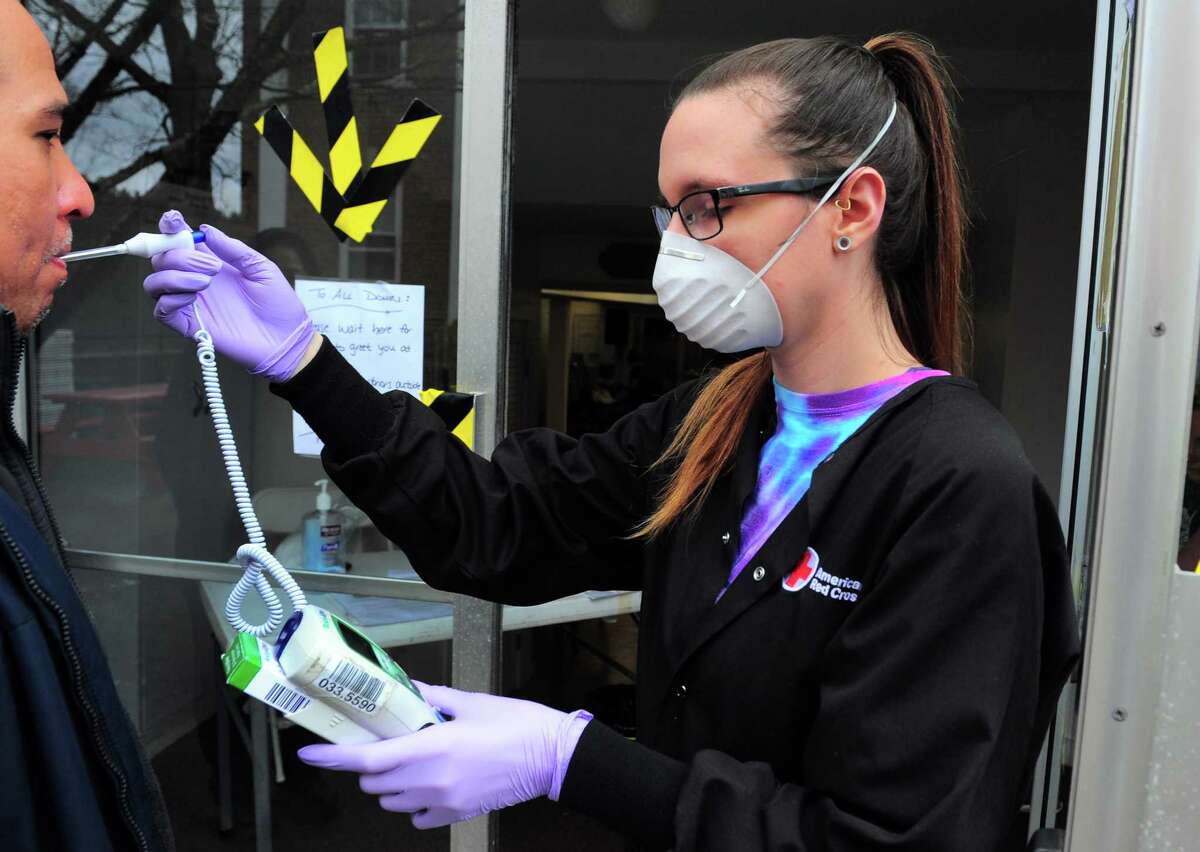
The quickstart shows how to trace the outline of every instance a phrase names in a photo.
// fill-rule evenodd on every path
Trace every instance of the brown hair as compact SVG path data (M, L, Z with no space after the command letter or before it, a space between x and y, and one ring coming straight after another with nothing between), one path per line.
M787 39L759 44L728 55L706 68L684 89L677 100L746 83L765 82L777 96L779 108L770 140L795 161L799 172L838 175L868 146L896 102L898 112L892 125L863 165L877 169L887 185L887 199L876 239L875 258L890 316L902 343L922 364L955 373L962 369L964 236L966 218L955 146L950 82L945 64L930 43L914 35L897 33L875 37L861 47L837 38ZM770 356L764 351L738 361L716 374L703 388L655 467L679 461L652 515L633 534L651 539L700 506L735 452L754 404L771 374Z

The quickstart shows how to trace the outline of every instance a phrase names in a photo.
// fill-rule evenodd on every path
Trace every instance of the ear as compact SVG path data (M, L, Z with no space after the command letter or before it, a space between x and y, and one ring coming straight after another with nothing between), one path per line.
M853 247L861 247L877 232L882 217L886 198L886 187L882 176L873 167L861 167L850 175L830 201L836 205L837 220L834 225L834 240L843 235L850 237Z

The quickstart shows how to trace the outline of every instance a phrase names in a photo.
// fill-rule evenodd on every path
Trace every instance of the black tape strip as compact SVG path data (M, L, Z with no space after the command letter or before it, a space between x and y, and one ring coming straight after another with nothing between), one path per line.
M290 169L292 152L293 130L289 122L283 116L278 107L272 105L263 116L263 129L262 134L272 149L284 164Z
M290 123L276 106L272 106L263 116L263 136L291 173L292 166L293 129ZM322 173L322 197L319 213L334 232L339 241L345 241L347 235L333 225L346 205L345 200L337 191L327 173Z
M355 206L392 198L396 186L403 177L413 159L385 165L369 167L363 174L350 185L345 195L345 206ZM401 123L433 117L440 114L415 97L406 110Z
M413 121L438 115L440 114L419 99L415 98L410 104L403 117L402 122Z
M356 206L382 200L388 200L392 198L396 186L413 160L408 160L383 166L372 166L354 185L347 195L346 206Z
M455 392L444 392L433 400L430 405L430 409L442 419L448 429L453 431L471 411L473 406L473 395Z
M331 149L337 142L354 116L350 95L349 73L343 73L330 91L323 105L329 144Z

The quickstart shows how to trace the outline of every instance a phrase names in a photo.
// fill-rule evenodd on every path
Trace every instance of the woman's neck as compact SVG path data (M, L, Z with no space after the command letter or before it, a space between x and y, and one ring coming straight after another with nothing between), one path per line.
M921 364L906 348L898 336L884 298L851 299L826 314L803 338L769 350L776 380L789 390L807 394L823 394L869 385Z

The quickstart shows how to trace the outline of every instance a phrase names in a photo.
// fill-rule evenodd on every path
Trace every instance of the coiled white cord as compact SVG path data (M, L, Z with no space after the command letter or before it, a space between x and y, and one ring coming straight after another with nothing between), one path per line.
M296 611L307 605L305 594L288 572L268 549L246 484L219 383L215 350L210 333L204 327L197 310L195 316L200 329L194 336L205 392L221 452L240 516L250 542L237 549L236 558L245 570L231 592L225 606L225 615L228 622L236 631L263 637L275 631L282 623L284 617L282 604L267 579L268 574L283 588ZM244 599L253 586L268 609L268 621L253 626L242 617L241 610Z

